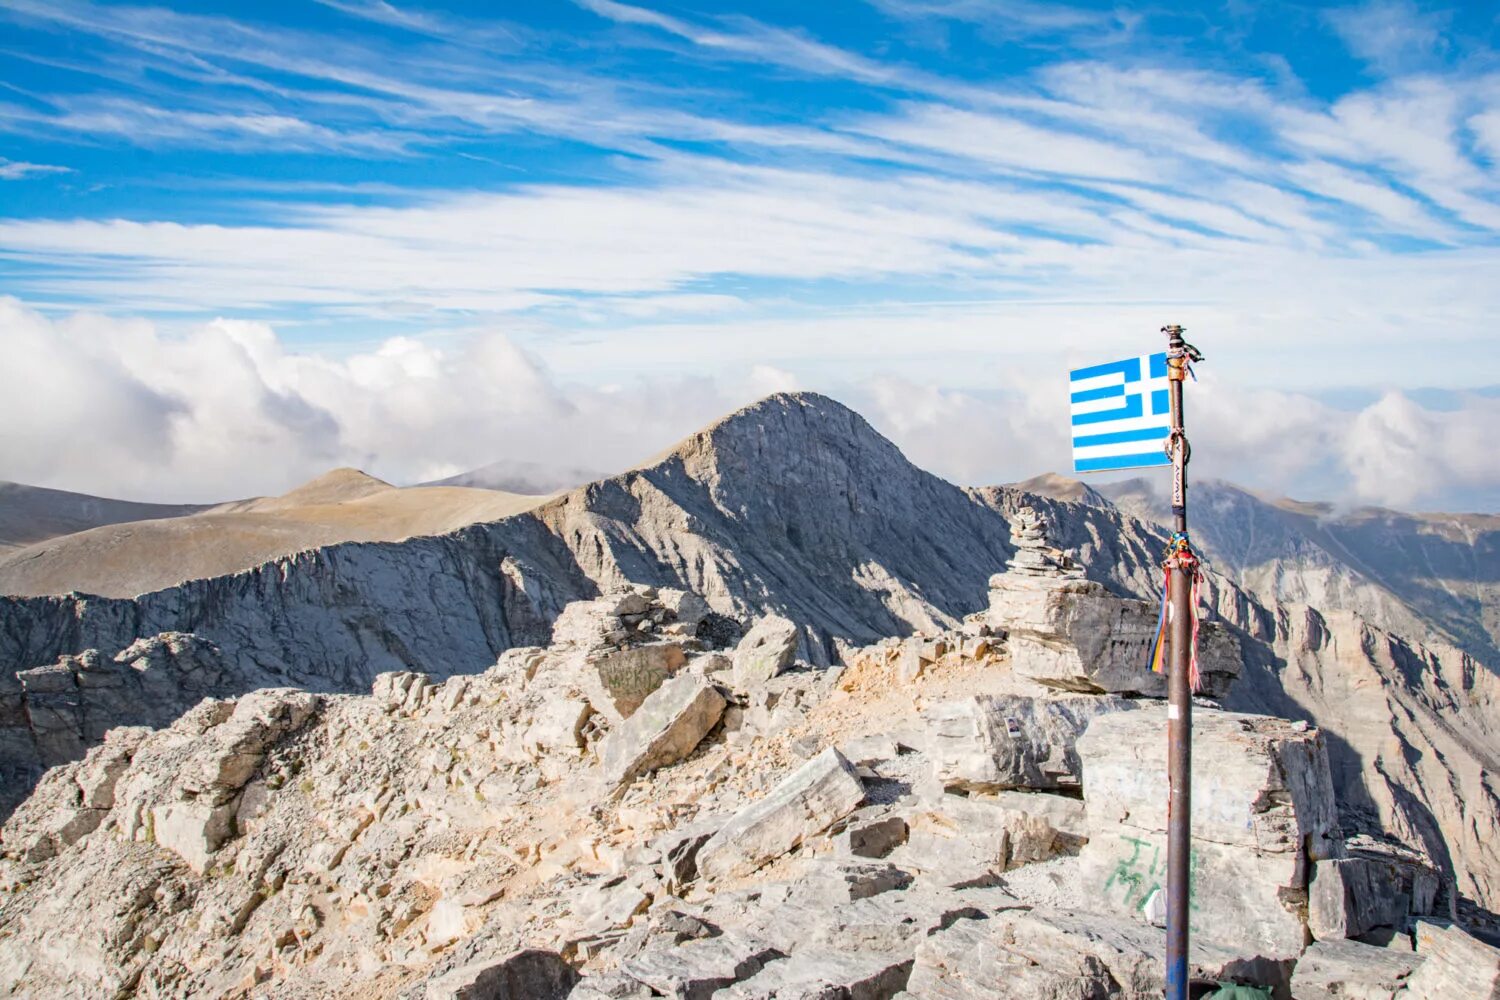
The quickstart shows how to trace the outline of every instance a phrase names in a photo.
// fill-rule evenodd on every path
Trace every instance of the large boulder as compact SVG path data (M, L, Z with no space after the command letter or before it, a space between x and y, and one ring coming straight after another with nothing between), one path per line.
M1158 625L1159 605L1115 596L1094 580L1022 573L1014 570L991 577L987 620L991 627L1007 632L1014 673L1049 688L1078 692L1166 697L1165 675L1150 671L1151 649ZM1235 636L1217 622L1201 622L1199 633L1199 663L1206 697L1224 697L1241 670L1242 656Z
M756 621L740 641L733 654L734 685L743 690L752 689L787 670L793 663L800 639L800 633L795 623L781 616L769 615Z
M595 711L616 722L626 718L636 711L649 695L678 673L687 661L687 651L682 643L675 641L660 641L584 655L582 685L591 706Z
M865 791L852 766L836 749L828 748L800 767L762 799L738 811L700 850L696 865L701 876L720 878L747 875L799 845L805 838L816 835L853 811L863 799Z
M646 697L637 710L607 736L600 747L600 759L605 782L612 787L620 786L640 776L683 759L692 752L718 721L727 703L713 684L694 674L685 673L670 680Z
M1009 789L1052 789L1079 784L1079 759L1074 745L1092 720L1100 715L1136 709L1134 702L1114 696L1036 697L1010 695L984 695L932 705L923 713L928 729L928 750L938 779L946 789L976 792Z
M1324 742L1318 730L1277 718L1201 710L1194 712L1191 888L1191 927L1207 941L1236 945L1268 958L1291 958L1302 952L1307 932L1307 883L1310 864L1344 854ZM1166 711L1153 709L1098 717L1078 743L1090 836L1079 857L1082 879L1097 906L1142 919L1156 894L1164 891L1168 800Z

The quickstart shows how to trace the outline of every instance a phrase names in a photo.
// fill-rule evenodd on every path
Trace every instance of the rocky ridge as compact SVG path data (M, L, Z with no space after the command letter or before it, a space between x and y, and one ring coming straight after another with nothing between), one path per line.
M739 635L687 592L631 584L563 610L552 646L509 649L479 675L380 674L368 696L265 690L230 700L206 699L165 729L116 727L81 760L54 768L0 832L0 985L12 992L46 996L524 998L866 998L1143 998L1160 994L1163 719L1159 701L1135 696L1154 682L1139 660L1133 677L1103 649L1078 647L1065 629L1078 615L1118 614L1140 602L1085 590L1029 509L1018 516L1020 553L990 584L991 606L948 629L847 651L846 665L825 670L795 658L803 635L790 621L758 620ZM1260 984L1278 997L1333 998L1332 981L1403 1000L1485 994L1500 982L1500 952L1451 925L1455 886L1425 860L1362 851L1341 829L1324 735L1304 723L1204 706L1196 762L1193 975L1198 982ZM1050 624L1008 617L1019 581L1064 609ZM1205 665L1228 689L1241 665L1233 647L1217 647ZM1076 675L1023 668L1045 642ZM1030 641L1011 648L1016 623Z

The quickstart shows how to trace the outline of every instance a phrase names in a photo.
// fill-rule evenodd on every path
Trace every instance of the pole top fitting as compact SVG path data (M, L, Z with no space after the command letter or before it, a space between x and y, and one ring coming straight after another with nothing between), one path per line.
M1203 354L1194 346L1185 342L1183 335L1185 328L1180 325L1172 324L1163 326L1160 331L1168 337L1169 345L1168 358L1184 358L1191 362L1199 362L1203 360Z

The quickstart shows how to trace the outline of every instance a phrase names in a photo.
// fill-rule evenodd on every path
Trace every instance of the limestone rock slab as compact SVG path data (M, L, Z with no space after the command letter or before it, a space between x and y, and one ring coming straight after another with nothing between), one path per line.
M1165 698L1165 675L1151 672L1148 664L1158 622L1159 605L1113 596L1100 584L1091 580L1025 575L1012 572L994 575L990 581L988 623L1008 632L1014 672L1047 687L1076 692L1129 694ZM1205 696L1222 698L1239 674L1243 659L1234 635L1215 622L1203 621L1199 631L1199 657Z
M651 946L641 954L622 963L622 972L648 986L659 995L681 1000L706 1000L719 990L755 975L769 961L782 955L763 941L727 932L721 936L675 944L664 942Z
M727 703L713 684L694 674L686 673L668 681L645 698L637 710L611 732L602 743L600 753L602 771L607 784L614 787L682 759L692 752L718 721Z
M1320 734L1304 725L1277 718L1195 710L1190 918L1194 934L1270 958L1291 958L1300 953L1306 936L1308 864L1343 854L1326 753ZM1100 907L1141 919L1153 893L1165 885L1167 770L1166 712L1153 709L1098 717L1079 742L1090 838L1079 855L1082 882Z
M1194 839L1273 852L1293 852L1305 847L1313 861L1343 855L1342 839L1325 744L1319 731L1304 724L1274 717L1198 709L1194 713L1192 828ZM1091 830L1106 830L1122 823L1143 831L1167 831L1166 760L1166 708L1153 707L1139 712L1106 714L1094 719L1076 745L1083 766L1084 790Z
M879 1000L888 1000L906 987L913 962L912 956L900 953L818 952L804 951L783 960L771 962L754 976L717 994L725 1000Z
M687 661L687 653L682 643L674 641L662 641L586 655L583 672L583 687L594 710L615 721L629 717L647 698L668 679L676 675Z
M1392 1000L1403 988L1407 979L1423 960L1420 956L1348 940L1321 940L1313 942L1298 960L1291 981L1292 995L1299 1000Z
M719 878L749 874L852 812L864 798L864 790L850 763L831 746L805 763L760 800L740 810L702 847L697 858L700 875Z
M1402 891L1402 876L1394 865L1370 858L1351 857L1321 861L1316 864L1309 890L1309 929L1318 940L1357 937L1377 927L1398 927L1403 923L1411 904L1410 896Z
M1075 744L1092 720L1100 715L1135 710L1135 703L1115 696L1054 698L1011 695L984 695L930 706L923 714L928 728L928 752L933 761L936 775L945 788L974 792L1016 788L1045 789L1078 785L1080 766Z
M1500 950L1481 941L1456 926L1446 926L1430 921L1420 921L1417 925L1417 953L1423 960L1407 981L1402 1000L1433 1000L1462 997L1478 1000L1500 1000Z

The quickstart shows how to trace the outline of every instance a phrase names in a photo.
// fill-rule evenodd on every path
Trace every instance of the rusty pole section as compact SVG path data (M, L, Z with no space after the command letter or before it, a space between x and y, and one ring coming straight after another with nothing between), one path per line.
M1192 581L1186 566L1173 555L1169 565L1171 606L1168 636L1170 658L1168 670L1168 767L1169 789L1167 884L1166 1000L1188 1000L1188 977L1192 710L1190 677ZM1171 325L1162 328L1168 339L1168 370L1172 427L1169 443L1173 465L1172 506L1176 532L1185 537L1187 532L1186 501L1186 466L1190 455L1184 429L1183 386L1190 355L1181 326Z

